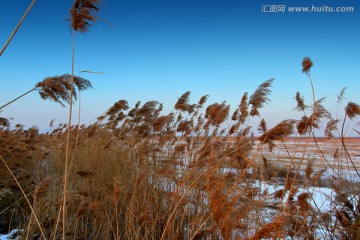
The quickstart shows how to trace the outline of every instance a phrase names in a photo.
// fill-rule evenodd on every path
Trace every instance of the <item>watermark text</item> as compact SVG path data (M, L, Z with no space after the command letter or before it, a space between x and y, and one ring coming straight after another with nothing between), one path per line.
M323 5L319 6L312 5L310 6L297 6L277 5L262 5L261 10L261 12L266 13L283 13L287 12L300 13L307 13L305 12L312 13L350 13L355 11L355 8L351 6L347 6L339 7Z

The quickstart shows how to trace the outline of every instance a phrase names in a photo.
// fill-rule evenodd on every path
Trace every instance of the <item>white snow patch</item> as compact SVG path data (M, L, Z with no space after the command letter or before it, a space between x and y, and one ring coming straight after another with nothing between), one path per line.
M9 233L4 235L0 235L0 240L15 240L20 238L17 235L16 237L17 233L20 232L21 232L24 230L15 229L13 230ZM16 236L15 239L14 236Z

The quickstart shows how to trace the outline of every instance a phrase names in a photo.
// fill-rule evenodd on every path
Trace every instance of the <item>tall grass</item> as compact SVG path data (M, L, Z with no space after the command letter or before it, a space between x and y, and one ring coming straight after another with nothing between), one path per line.
M272 79L264 82L252 95L245 92L233 114L226 102L207 104L208 96L204 96L196 103L190 103L190 92L183 93L175 104L173 112L162 115L163 105L156 101L151 101L131 107L126 100L119 100L91 125L72 126L61 124L46 133L39 133L36 128L25 129L19 124L13 129L7 124L0 127L0 155L11 171L1 170L1 229L5 232L15 228L24 228L23 236L30 239L41 235L47 239L207 239L320 238L341 239L359 239L359 179L346 176L353 173L356 178L358 148L352 144L353 140L340 136L329 140L308 136L312 129L321 127L329 116L318 100L309 117L297 119L286 119L270 128L264 119L257 117L270 96ZM66 153L73 157L69 163L66 206L63 199L64 161ZM350 102L344 114L352 119L359 115L358 105ZM259 134L255 135L251 130L249 118L259 119ZM297 93L297 108L306 113L305 100ZM320 203L317 197L319 189L327 189L331 192ZM66 225L61 224L60 211L66 212ZM67 149L64 140L69 132L69 146L78 145ZM284 148L282 154L275 152ZM290 140L289 136L299 136ZM311 154L318 156L311 159Z
M72 46L72 67L70 87L70 92L73 92L74 86L74 80L75 58L75 41L77 32L83 33L88 31L91 22L95 22L96 18L95 13L99 10L96 5L101 2L98 0L75 0L74 4L70 11L71 17L71 26L73 31ZM62 215L62 239L65 239L66 233L66 227L67 219L66 215L67 193L67 185L69 167L70 147L70 137L72 118L73 95L70 93L69 103L69 107L68 122L67 131L65 152L64 175L63 192Z
M25 130L21 124L13 125L8 119L0 117L0 184L0 233L10 232L14 228L23 229L20 237L27 239L260 239L268 238L309 239L323 238L336 239L360 239L359 149L358 140L345 137L344 125L360 115L360 106L350 101L346 106L340 130L337 108L335 119L323 105L325 98L316 99L314 84L310 74L313 63L309 57L303 58L302 71L309 77L313 99L309 106L298 91L294 108L304 114L300 119L285 119L269 128L265 118L259 119L261 110L270 100L271 86L274 79L265 80L252 94L245 92L234 112L226 102L206 104L209 96L205 95L195 103L190 102L190 90L179 97L172 112L163 114L163 105L155 100L130 107L126 100L119 100L91 125L72 125L72 105L80 91L91 88L89 80L74 76L75 45L76 33L88 32L90 24L95 21L99 0L76 0L70 11L73 37L72 52L72 73L44 79L27 92L0 107L2 109L33 91L38 91L42 99L49 99L64 106L70 104L68 124L60 124L56 127L50 122L51 131L41 134L36 126ZM326 139L316 137L313 130L324 128ZM338 96L338 108L344 98L344 88ZM258 126L249 125L255 120L259 122ZM323 191L322 198L319 202L319 191ZM252 131L256 127L258 134Z

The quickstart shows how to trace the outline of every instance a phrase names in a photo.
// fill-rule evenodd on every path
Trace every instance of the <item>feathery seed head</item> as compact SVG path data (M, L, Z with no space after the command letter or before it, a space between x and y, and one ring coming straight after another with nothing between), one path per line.
M347 117L350 117L348 118L352 119L358 115L360 115L360 106L352 102L349 102L345 109L345 113Z
M305 57L302 62L302 72L308 74L310 73L310 70L313 65L313 64L312 60L308 57Z
M99 8L96 6L100 4L100 0L75 0L73 6L70 11L71 17L71 27L76 31L83 33L87 31L89 27L91 22L95 22L97 17L94 13L99 11Z
M44 80L36 84L34 89L39 91L41 98L45 100L49 99L60 104L64 107L65 106L64 102L69 103L70 101L71 78L71 74L63 74L63 75L45 78ZM74 76L74 86L76 86L78 91L82 91L87 89L92 88L91 82L81 77ZM77 92L74 87L72 93L74 99L77 100Z

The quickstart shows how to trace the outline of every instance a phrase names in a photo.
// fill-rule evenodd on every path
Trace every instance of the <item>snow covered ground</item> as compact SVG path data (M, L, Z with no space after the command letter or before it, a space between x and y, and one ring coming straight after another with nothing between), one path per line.
M17 235L19 234L16 234L23 231L21 230L15 229L10 232L10 233L3 235L0 234L0 240L14 240L18 239Z

